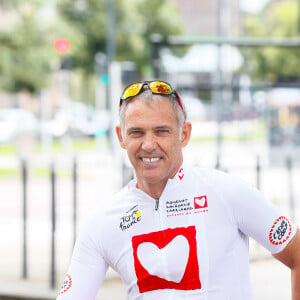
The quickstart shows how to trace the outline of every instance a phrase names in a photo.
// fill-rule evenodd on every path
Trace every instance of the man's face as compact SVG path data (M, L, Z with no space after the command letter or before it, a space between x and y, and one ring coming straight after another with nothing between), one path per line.
M121 128L117 126L116 131L122 148L126 149L129 158L135 170L138 182L138 186L141 182L149 184L164 183L170 178L174 177L182 163L182 147L186 146L189 140L191 129L191 124L186 122L182 129L179 128L175 112L172 104L168 101L153 101L146 103L137 98L128 104L125 112L124 127L121 135Z

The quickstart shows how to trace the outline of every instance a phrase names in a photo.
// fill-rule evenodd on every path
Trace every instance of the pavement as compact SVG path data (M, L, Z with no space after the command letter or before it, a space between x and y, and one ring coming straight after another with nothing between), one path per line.
M0 300L54 300L57 295L57 289L50 289L48 285L43 282L34 282L31 280L18 280L10 281L0 280ZM113 277L105 280L97 297L97 300L128 300L125 289L122 283L118 277Z
M287 300L291 299L290 280L290 270L280 263L271 258L267 258L251 262L251 278L253 289L254 300ZM56 290L50 289L47 283L30 280L6 280L0 279L0 300L15 300L19 299L34 300L46 300L55 299L57 294ZM116 275L112 275L111 277L105 280L97 296L97 300L128 300L124 286L120 279Z
M55 299L59 287L64 278L72 252L74 231L73 220L73 188L70 173L65 171L70 169L72 164L72 155L62 152L55 160L59 175L56 182L56 219L55 242L55 288L50 288L51 276L51 185L48 177L35 177L33 167L44 167L49 164L49 157L31 157L27 191L27 220L26 224L27 234L27 270L28 276L27 280L22 279L23 263L23 218L22 186L20 178L1 178L0 183L0 290L0 300L15 300L20 299L35 300L42 300ZM297 199L300 193L299 188L296 184L300 178L300 172L298 168L294 170L292 181L287 176L285 168L276 167L268 168L266 161L266 149L264 145L234 144L224 146L222 162L229 172L236 174L252 184L256 184L257 178L255 165L258 152L261 158L262 170L260 178L261 187L266 196L277 205L288 215L292 213L296 219L299 214L299 208L291 211L290 201L292 191L293 198ZM122 184L121 170L120 165L121 155L113 156L105 152L99 153L86 153L78 157L77 215L76 232L83 226L96 206L105 206L110 196L120 188ZM254 300L280 300L291 299L289 270L283 265L271 258L269 254L252 240L250 245L251 265L251 277L254 295ZM124 286L116 273L110 270L96 300L127 300ZM201 144L186 151L187 160L192 163L210 167L214 165L216 151L213 145L209 146ZM10 157L6 159L0 158L0 166L10 164L19 164L18 158Z

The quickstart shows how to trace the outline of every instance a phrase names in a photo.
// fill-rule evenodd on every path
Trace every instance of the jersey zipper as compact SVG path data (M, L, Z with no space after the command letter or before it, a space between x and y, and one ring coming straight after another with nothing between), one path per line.
M160 213L161 215L161 210L159 206L160 206L160 199L155 199L155 207L154 209L156 222L155 222L157 225L158 230L161 230L162 228L161 217Z
M155 206L155 210L158 211L159 207L159 199L155 199L156 203Z

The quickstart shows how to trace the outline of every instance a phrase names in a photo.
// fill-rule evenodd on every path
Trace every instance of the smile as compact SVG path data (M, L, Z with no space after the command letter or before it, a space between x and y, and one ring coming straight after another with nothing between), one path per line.
M161 159L158 157L155 157L151 158L141 158L144 162L151 163L153 163L158 161Z

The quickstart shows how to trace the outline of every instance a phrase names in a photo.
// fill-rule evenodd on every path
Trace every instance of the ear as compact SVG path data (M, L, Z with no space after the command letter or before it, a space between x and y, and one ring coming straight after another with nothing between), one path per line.
M117 125L115 129L119 142L120 146L124 149L126 148L125 145L122 135L122 133L120 125Z
M185 147L188 143L190 139L191 135L192 125L190 122L185 122L183 125L182 130L181 143L181 147Z

